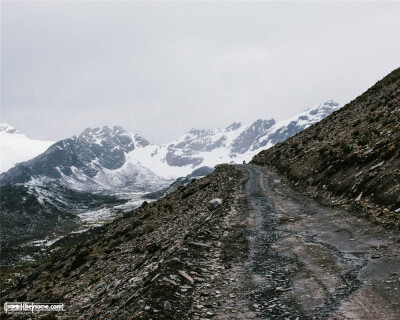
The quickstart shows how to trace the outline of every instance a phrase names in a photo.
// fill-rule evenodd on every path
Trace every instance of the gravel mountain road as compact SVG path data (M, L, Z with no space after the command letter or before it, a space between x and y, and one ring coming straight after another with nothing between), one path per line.
M229 268L224 277L228 279L235 278L235 284L220 288L221 295L229 298L220 299L214 318L225 319L400 319L400 236L340 209L324 206L307 197L300 194L283 183L278 176L267 169L250 165L239 166L249 174L244 189L244 197L247 201L247 209L235 216L236 222L231 220L229 236L224 239L225 257L230 257ZM236 236L231 236L234 229Z

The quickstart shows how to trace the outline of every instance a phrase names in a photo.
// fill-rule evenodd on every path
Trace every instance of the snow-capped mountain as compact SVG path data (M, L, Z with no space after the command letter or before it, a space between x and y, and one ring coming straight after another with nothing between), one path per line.
M93 191L124 192L147 192L164 187L174 179L188 175L194 170L204 166L212 167L220 163L238 163L251 160L253 156L262 150L270 147L305 129L340 108L339 104L331 100L311 108L289 119L277 122L273 119L265 120L259 119L247 126L243 126L239 123L234 123L224 129L205 130L193 129L183 136L168 144L160 145L154 145L138 135L130 133L117 126L111 128L106 126L102 128L87 129L78 136L62 140L54 144L45 152L32 160L19 164L7 172L1 175L1 186L19 183L44 186L52 185L63 186L76 190Z
M341 107L338 103L331 100L307 110L289 119L277 122L273 119L265 120L259 119L249 125L244 126L239 123L234 123L224 129L207 130L193 129L183 136L168 144L162 145L149 145L144 148L132 150L127 156L127 161L138 161L155 173L166 178L175 178L181 176L185 176L195 169L204 166L214 167L217 163L240 163L244 161L250 161L255 154L280 142L303 130L324 118Z
M143 192L154 191L170 182L158 176L133 159L127 160L126 155L135 150L148 146L149 142L137 135L132 134L117 126L111 128L106 126L102 128L87 129L78 136L62 140L54 144L45 152L33 159L17 165L1 175L1 186L17 184L24 184L42 186L62 186L76 190L91 191L108 191L113 193L126 191L131 192Z
M29 160L42 153L55 142L50 141L46 141L34 140L30 139L23 134L18 130L6 123L0 123L0 154L1 152L0 161L0 173L8 170L12 167L17 163Z
M273 119L265 120L259 119L246 127L236 122L224 129L207 130L193 129L183 136L169 144L154 145L138 135L130 133L118 126L87 129L79 135L53 143L45 152L28 161L19 163L6 172L0 174L1 200L0 223L0 243L6 243L5 247L42 236L47 236L58 230L72 229L83 222L82 215L101 215L117 204L125 203L121 211L133 209L129 204L135 202L136 207L141 193L150 192L156 197L175 188L181 183L186 183L202 172L207 173L218 163L239 163L244 160L248 161L261 150L265 149L303 130L340 108L339 104L329 101L305 111L288 120L277 122ZM10 126L4 126L2 134L15 140L20 139L25 142L29 140ZM9 161L9 154L4 151L2 139L2 160ZM131 193L123 199L119 193ZM177 177L186 177L177 180L171 184Z
M87 129L78 136L62 140L50 146L45 152L30 160L18 164L6 172L0 175L1 195L0 228L0 245L8 248L26 241L52 235L55 232L75 229L84 224L84 220L93 220L99 215L105 218L113 215L117 212L129 210L140 204L140 193L156 191L168 185L171 181L161 178L137 162L133 161L126 161L126 155L136 149L143 148L149 144L146 140L137 135L132 134L119 127L102 127L104 128ZM117 205L124 205L119 209L111 209ZM10 252L8 256L13 257L16 253ZM29 247L22 247L22 252ZM121 195L121 192L131 193Z

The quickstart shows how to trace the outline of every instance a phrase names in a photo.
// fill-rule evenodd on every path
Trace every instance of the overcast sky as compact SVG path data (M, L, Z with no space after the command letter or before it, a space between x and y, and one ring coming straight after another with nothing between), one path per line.
M32 139L56 140L78 134L86 128L107 125L120 125L130 131L138 133L154 143L164 143L178 137L193 127L204 128L225 127L235 121L250 123L258 118L287 118L313 105L332 99L346 104L395 68L400 67L400 2L286 2L96 2L3 2L1 7L1 120L18 128Z

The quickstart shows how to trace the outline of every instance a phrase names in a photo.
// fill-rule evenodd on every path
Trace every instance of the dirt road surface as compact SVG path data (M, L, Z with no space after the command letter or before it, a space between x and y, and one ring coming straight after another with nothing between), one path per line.
M208 288L208 292L201 292L199 297L212 295L208 313L212 319L386 319L400 319L400 236L340 209L323 206L311 199L300 194L284 184L277 175L264 168L248 165L242 165L238 167L248 172L248 179L244 187L243 208L226 219L225 224L224 250L216 260L223 262L222 280Z

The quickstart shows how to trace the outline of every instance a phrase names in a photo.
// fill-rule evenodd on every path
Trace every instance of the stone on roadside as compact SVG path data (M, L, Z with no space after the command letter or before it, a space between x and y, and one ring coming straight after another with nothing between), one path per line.
M177 272L184 278L192 283L194 283L194 279L190 276L184 271L178 270Z
M164 309L169 310L171 310L172 307L170 302L168 301L164 301Z
M213 198L215 199L210 200L207 206L207 208L211 211L215 210L218 207L222 205L222 199L218 198Z

